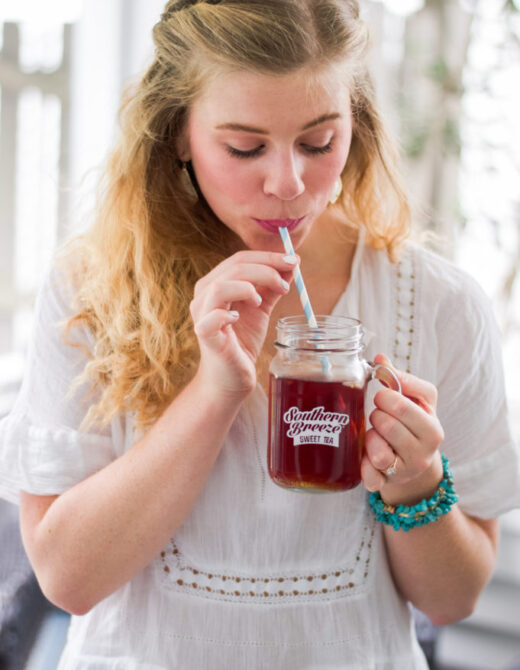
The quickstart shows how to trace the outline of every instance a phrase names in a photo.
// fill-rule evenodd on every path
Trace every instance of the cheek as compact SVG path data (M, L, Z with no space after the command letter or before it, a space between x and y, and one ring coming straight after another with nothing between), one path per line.
M338 143L337 147L328 155L322 160L318 160L312 164L312 169L310 173L313 185L316 190L321 190L328 191L333 187L337 178L342 172L347 161L350 149L351 139L351 133L347 133Z
M341 173L346 161L346 156L340 155L333 157L332 155L328 161L317 161L308 173L307 188L315 193L322 192L328 196L337 178Z
M205 155L194 154L192 159L200 187L209 203L215 199L219 200L230 199L237 203L248 200L252 180L246 166L237 165L237 161L230 158L215 158L217 153L214 148Z
M350 128L346 133L342 143L341 144L341 148L336 157L337 163L337 168L338 172L342 171L347 161L349 155L352 139L352 129Z

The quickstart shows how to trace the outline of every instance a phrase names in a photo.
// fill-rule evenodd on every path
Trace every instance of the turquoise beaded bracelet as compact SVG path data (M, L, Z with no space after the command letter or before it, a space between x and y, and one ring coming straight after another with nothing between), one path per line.
M429 499L424 499L414 506L396 505L389 505L382 499L379 492L372 492L369 496L369 502L377 520L393 527L395 531L401 529L406 532L413 528L426 525L437 520L443 515L449 512L452 506L458 501L458 497L453 488L453 477L449 467L449 461L445 455L441 454L443 469L443 478L433 496Z

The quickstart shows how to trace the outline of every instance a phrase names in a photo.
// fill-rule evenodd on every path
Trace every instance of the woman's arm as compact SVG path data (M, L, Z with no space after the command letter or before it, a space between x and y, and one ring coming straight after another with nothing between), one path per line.
M498 520L484 520L470 517L455 504L450 512L433 523L404 532L385 525L384 532L390 566L396 584L402 595L439 625L451 623L467 616L473 611L477 598L489 579L495 564L498 540ZM435 413L437 394L435 387L409 374L398 372L403 388L403 396L389 390L380 391L375 398L376 407L371 417L373 428L367 433L367 455L363 463L363 478L368 490L379 490L384 501L392 505L412 505L432 496L443 476L440 450L444 434ZM382 473L393 461L397 454L396 474L387 476ZM383 356L375 358L377 362L388 362Z
M245 251L228 258L197 283L191 310L201 353L197 374L146 434L119 458L59 496L44 497L21 493L21 528L25 547L43 591L50 601L75 614L83 614L134 576L154 558L184 521L204 486L232 423L244 399L254 388L256 381L255 362L264 341L271 311L278 299L287 292L293 265L283 254Z
M426 614L436 625L445 625L469 616L474 609L478 596L488 581L495 564L499 533L497 519L485 520L469 517L456 504L448 514L440 517L436 522L404 532L385 525L384 533L391 570L397 586L403 596ZM442 465L440 475L437 466L425 473L423 491L418 490L415 499L404 500L412 505L422 499L431 497L442 477ZM396 504L398 499L388 492L382 494L385 500L387 495ZM426 482L433 474L433 485Z
M44 594L53 603L74 614L83 614L142 570L165 545L189 513L211 471L225 436L241 404L238 400L219 397L200 378L195 378L184 390L145 436L121 457L58 497L52 497L47 505L45 498L21 492L20 517L24 545Z

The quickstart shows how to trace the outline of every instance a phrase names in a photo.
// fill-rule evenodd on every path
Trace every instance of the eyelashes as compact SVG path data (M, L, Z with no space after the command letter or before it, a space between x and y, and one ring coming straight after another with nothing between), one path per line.
M231 156L244 159L253 158L260 155L264 149L264 145L261 145L253 149L244 151L240 150L226 144L226 149ZM320 155L328 153L332 150L333 142L332 144L332 138L325 146L316 147L316 146L301 144L303 151L309 155Z
M258 156L263 148L263 145L254 149L243 151L237 149L231 146L227 145L226 148L229 154L234 157L244 159L248 158L252 158Z

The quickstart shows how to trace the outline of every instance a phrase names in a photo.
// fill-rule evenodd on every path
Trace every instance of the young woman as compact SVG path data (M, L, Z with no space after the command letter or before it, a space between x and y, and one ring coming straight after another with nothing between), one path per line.
M36 328L23 387L12 414L0 424L2 494L20 502L23 542L46 597L74 615L60 670L281 669L340 668L413 670L427 668L411 624L408 600L442 625L469 615L494 566L497 542L497 515L518 503L518 457L508 431L498 335L487 300L471 280L452 265L408 242L409 210L397 174L395 158L377 111L366 63L367 35L354 0L173 0L154 29L155 61L121 108L121 137L108 162L96 219L89 231L63 248L38 300ZM350 491L323 496L300 496L276 486L266 474L268 368L278 318L302 313L296 289L290 285L295 262L283 250L278 227L288 227L316 314L356 316L373 335L367 353L377 361L394 363L404 394L383 388L375 395L362 465L363 484ZM397 504L428 509L428 523L403 532ZM442 516L431 515L432 498L439 501Z

